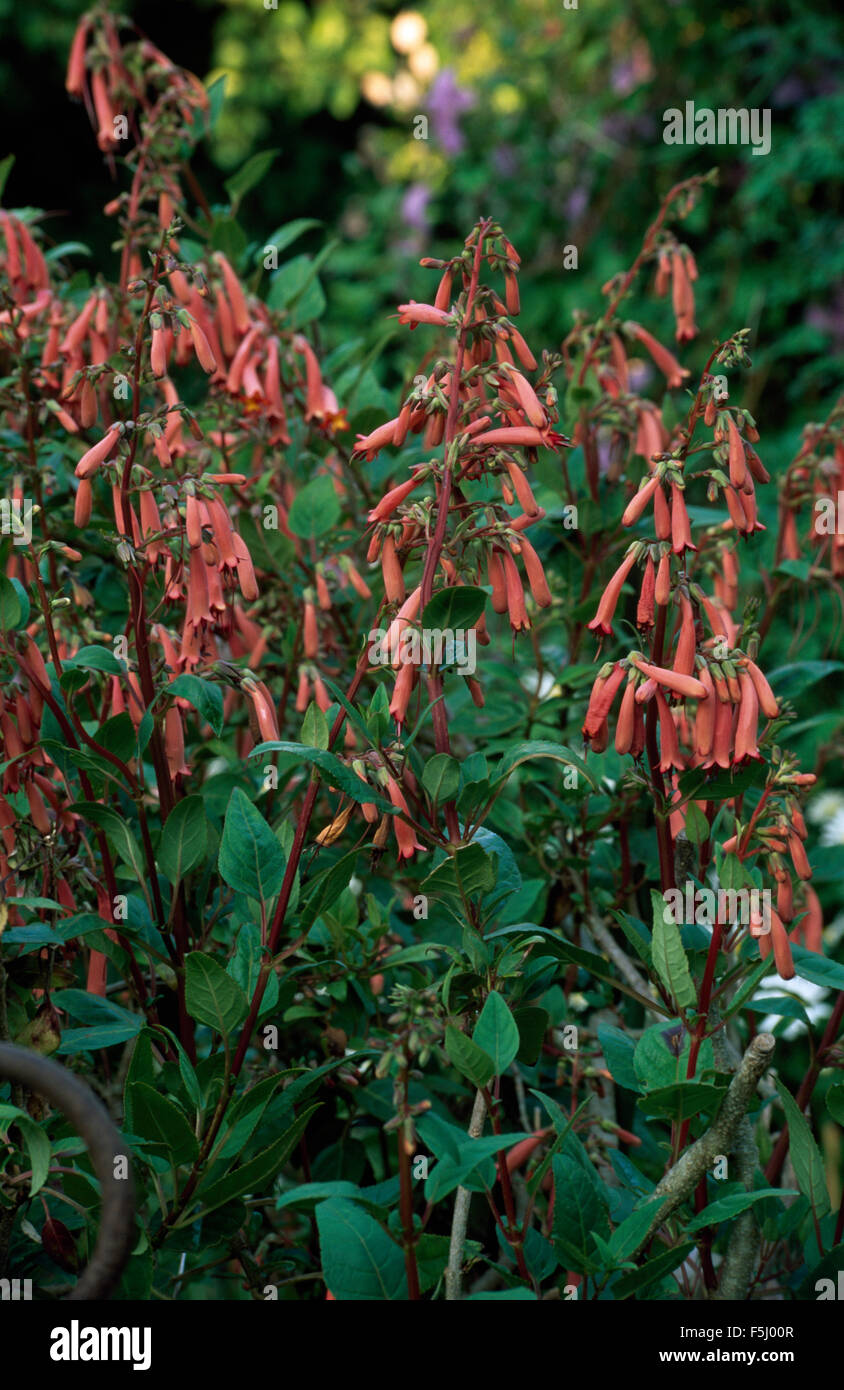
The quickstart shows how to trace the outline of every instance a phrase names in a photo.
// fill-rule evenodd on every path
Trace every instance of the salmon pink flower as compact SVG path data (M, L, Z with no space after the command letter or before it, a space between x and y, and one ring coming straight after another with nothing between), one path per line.
M397 426L400 416L378 427L367 436L359 435L353 450L353 454L364 454L368 462L372 461L381 449L394 444Z
M413 490L425 482L426 472L419 470L410 479L387 492L369 513L368 518L369 522L379 522L387 519Z
M416 851L424 850L424 846L418 842L414 828L400 814L392 817L394 831L398 847L398 859L411 859ZM410 814L406 800L396 780L388 773L387 780L387 790L392 805L409 818Z
M70 50L65 84L68 94L77 97L83 95L86 69L85 64L85 53L90 27L89 21L83 17L79 22L75 31Z
M416 675L416 669L412 663L404 662L400 667L389 708L389 712L395 721L399 732L406 720L407 709L415 681Z
M618 663L603 668L594 682L588 705L582 732L586 740L594 738L606 721L618 690L627 675L625 668Z
M115 424L97 444L93 446L81 457L76 466L75 471L76 477L84 480L90 478L108 458L116 445L119 435L119 428Z
M636 494L627 505L622 517L622 523L625 527L633 525L641 516L657 489L661 486L659 480L656 476L652 476L641 486Z
M683 696L704 700L708 697L708 691L701 681L690 675L683 674L648 662L635 652L630 658L631 663L643 674L654 681L657 685Z
M412 329L420 324L428 324L443 327L451 326L454 317L447 311L428 304L412 301L407 304L398 305L399 323L403 325L410 325Z
M635 545L628 553L609 581L600 600L595 617L587 624L590 630L597 630L608 636L613 634L612 621L623 585L637 558L637 550Z
M649 353L658 369L665 375L669 389L674 389L680 387L685 379L690 374L688 369L683 368L671 352L664 347L646 330L636 322L630 321L626 325L627 331L640 341Z

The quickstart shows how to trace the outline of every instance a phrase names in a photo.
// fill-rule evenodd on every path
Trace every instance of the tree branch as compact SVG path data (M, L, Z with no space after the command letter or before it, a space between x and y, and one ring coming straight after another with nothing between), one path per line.
M452 1223L448 1264L445 1273L446 1301L458 1301L462 1296L462 1265L471 1194L464 1186L457 1187ZM477 1091L468 1131L469 1138L479 1138L483 1128L486 1111L486 1106L482 1092Z
M686 1151L658 1184L652 1195L652 1200L663 1199L646 1234L634 1253L641 1251L668 1217L691 1195L698 1184L711 1168L718 1154L731 1152L739 1141L740 1128L755 1094L758 1082L770 1063L775 1045L773 1034L761 1033L750 1043L730 1086L716 1119L711 1128Z

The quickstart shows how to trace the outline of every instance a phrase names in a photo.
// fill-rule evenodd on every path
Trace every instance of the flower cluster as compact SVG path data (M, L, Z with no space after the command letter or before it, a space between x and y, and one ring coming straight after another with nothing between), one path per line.
M633 541L609 580L588 627L603 641L613 636L613 622L627 583L640 571L634 623L650 648L601 665L590 694L582 735L594 753L608 748L613 707L619 700L613 741L617 753L648 761L656 790L662 789L671 808L669 822L672 838L685 834L688 800L680 786L681 774L694 770L731 772L765 760L758 742L767 743L782 710L756 658L759 636L734 618L738 597L738 542L763 529L757 513L756 487L770 478L756 451L759 435L750 412L729 404L724 378L713 371L747 363L744 330L719 346L708 361L687 420L668 437L658 413L639 409L633 453L645 455L648 471L624 509L622 525L652 531L652 538ZM694 336L693 257L656 246L658 293L672 285L678 342ZM799 808L794 800L796 773L770 835L776 849L788 850L795 873L802 880L809 876ZM791 877L780 858L763 857L778 886L780 910L762 954L773 948L781 976L794 973L784 921L791 921ZM625 406L629 369L617 326L610 319L598 372L619 407ZM687 486L695 478L705 478L708 500L724 502L728 519L705 528L695 543L686 500ZM627 333L644 344L672 387L680 386L687 373L671 354L636 324L626 324ZM692 474L692 457L702 451L711 456L709 465ZM803 933L811 949L820 949L819 934L813 925ZM712 596L694 576L696 568L713 579ZM705 782L698 790L697 809L709 812ZM712 431L710 440L694 440L698 424ZM773 805L767 792L762 804Z
M407 479L390 487L368 514L372 529L368 560L380 560L389 624L389 650L397 651L403 629L417 622L439 579L442 587L489 583L493 612L508 615L513 634L531 627L526 594L539 609L552 603L541 559L525 532L546 515L535 499L525 468L540 447L559 450L569 443L555 428L558 418L556 391L550 381L556 362L547 356L535 382L527 375L538 370L537 361L512 319L519 315L518 253L493 223L476 226L460 254L445 262L424 258L422 265L441 272L433 304L411 302L399 306L399 322L414 328L422 324L453 332L457 339L453 359L440 358L426 377L420 375L397 416L356 441L354 453L371 461L385 447L401 448L409 436L420 435L425 449L443 448L444 457L415 466ZM406 663L397 677L390 709L400 726L404 721L418 670ZM482 262L504 278L504 298L478 279ZM479 500L472 485L492 482L502 501ZM417 582L408 583L407 572L418 555L423 561ZM489 642L483 617L475 624L479 642ZM469 681L473 700L484 702L479 681ZM433 483L434 496L421 497L418 490Z

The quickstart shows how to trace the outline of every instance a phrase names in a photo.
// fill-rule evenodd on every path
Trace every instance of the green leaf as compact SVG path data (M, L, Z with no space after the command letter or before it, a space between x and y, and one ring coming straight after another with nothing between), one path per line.
M839 1082L829 1088L826 1094L826 1106L833 1119L840 1125L844 1126L844 1082Z
M518 892L523 884L515 856L507 841L486 826L481 826L474 831L472 837L472 845L478 845L496 863L495 892L493 901L497 902L502 896L508 897Z
M239 1168L204 1188L200 1185L196 1196L201 1202L201 1210L197 1215L205 1216L218 1207L229 1203L244 1195L261 1191L269 1181L277 1176L302 1134L311 1116L319 1106L319 1102L301 1114L279 1139Z
M545 1036L550 1025L550 1016L547 1010L541 1007L528 1006L513 1010L513 1014L519 1033L519 1048L517 1054L517 1060L531 1066L537 1063Z
M783 699L793 699L801 694L811 685L837 672L844 670L844 663L839 661L807 660L781 666L768 674L769 682L777 695Z
M304 539L312 539L333 530L340 516L341 507L331 478L323 474L305 485L296 495L289 511L288 526L294 534Z
M6 632L15 630L25 625L25 619L28 615L29 605L27 600L25 609L19 593L20 586L15 584L4 573L0 578L0 630Z
M597 785L592 773L584 761L564 745L544 740L533 740L516 745L506 753L493 774L493 785L496 785L508 777L516 767L523 763L539 759L548 759L561 763L574 770L578 786L581 777L589 787L597 790Z
M604 1023L598 1025L597 1037L607 1065L615 1083L636 1092L641 1089L633 1064L636 1043L624 1031Z
M200 952L190 952L185 959L185 996L187 1011L195 1021L210 1026L225 1037L245 1018L249 1006L246 996L240 987L215 960Z
M167 1150L176 1166L194 1161L198 1153L198 1141L184 1113L174 1101L160 1094L149 1084L139 1081L132 1086L132 1106L134 1130L140 1137L162 1144Z
M458 848L455 853L446 857L423 881L421 887L426 896L456 898L462 902L464 896L471 899L493 889L497 880L492 860L479 845L470 844Z
M759 777L759 764L750 763L742 767L730 770L713 770L694 769L682 774L679 780L679 787L684 800L708 800L720 802L737 797L749 789Z
M337 1301L394 1301L406 1299L408 1295L403 1251L375 1220L356 1203L343 1198L330 1198L316 1206L316 1219L320 1242L323 1275L328 1289Z
M248 242L246 234L234 216L216 216L212 222L209 233L209 241L212 250L221 251L233 265L237 264L247 248Z
M225 882L238 891L265 904L278 894L284 877L285 867L285 855L278 840L258 809L238 787L232 791L227 810L219 851L219 871Z
M231 201L233 210L236 211L244 195L260 183L269 171L275 159L280 152L277 148L252 155L235 174L225 181L224 185Z
M504 928L490 934L484 939L489 940L518 932L524 933L527 937L536 936L542 941L537 951L552 955L563 962L575 964L597 978L611 982L617 987L618 983L610 965L604 958L595 953L573 945L547 928L543 928L530 923L524 923Z
M302 930L310 927L317 918L332 905L348 886L354 874L358 854L358 850L352 850L341 858L337 863L322 872L311 882L307 896L302 905L300 919L300 926Z
M665 1198L649 1198L631 1212L614 1230L609 1243L611 1254L616 1263L620 1263L632 1257L640 1247L665 1201Z
M694 801L689 801L685 809L685 835L690 842L698 846L703 845L710 836L710 827L707 818Z
M123 1090L124 1125L129 1132L134 1132L131 1095L133 1086L137 1081L146 1080L151 1084L155 1077L150 1031L145 1028L136 1037L124 1083Z
M628 941L633 947L636 953L650 971L652 967L650 937L644 924L638 919L627 913L613 909L611 909L612 915L621 927Z
M110 1000L84 990L70 988L53 991L52 1000L56 1006L84 1024L99 1024L120 1023L131 1027L135 1033L142 1029L145 1021L142 1014L135 1014Z
M225 1126L222 1132L223 1140L217 1151L217 1158L234 1160L245 1146L260 1123L265 1112L279 1087L296 1072L292 1071L278 1072L264 1078L245 1092L227 1114Z
M268 247L274 247L279 254L303 234L307 231L319 226L323 225L319 220L311 218L298 218L278 228L265 239L262 249L258 252L257 261L262 264Z
M15 154L9 154L0 161L0 198L1 200L7 180L15 161Z
M442 804L453 799L459 790L460 780L460 768L457 760L445 753L438 753L429 758L422 773L422 782L432 801Z
M785 1086L780 1082L778 1093L784 1108L788 1125L790 1154L795 1174L800 1190L809 1201L819 1221L830 1209L830 1199L826 1184L823 1162L808 1122Z
M326 301L318 275L319 267L336 246L336 242L327 244L315 259L305 255L295 256L279 268L273 276L266 301L269 308L276 310L286 310L294 326L319 318L325 309Z
M489 994L480 1014L472 1034L472 1041L493 1059L495 1076L504 1073L516 1056L520 1044L518 1027L508 1006L503 998L497 991L493 990Z
M465 1186L473 1190L482 1190L494 1180L491 1165L489 1173L477 1172L503 1149L509 1149L522 1140L533 1136L526 1133L510 1133L505 1135L491 1135L473 1139L464 1138L459 1144L456 1158L444 1151L438 1155L438 1161L430 1173L425 1185L425 1201L434 1202L442 1200L459 1186Z
M637 1101L639 1106L646 1115L666 1115L679 1121L684 1121L700 1114L716 1115L725 1094L727 1087L696 1081L678 1081L650 1090Z
M690 1233L732 1219L758 1202L770 1198L780 1198L799 1195L796 1189L785 1189L769 1188L747 1192L741 1192L722 1197L711 1203L690 1220L684 1222L684 1230Z
M147 876L146 860L131 828L119 813L109 807L93 802L74 803L70 809L80 814L83 820L101 827L111 841L121 858L133 871L137 876L139 883L145 883Z
M643 1031L636 1045L633 1061L635 1071L644 1089L654 1089L667 1086L685 1080L691 1045L691 1038L679 1020L674 1019L652 1025ZM698 1074L715 1066L711 1040L705 1038L700 1049L697 1065ZM667 1035L671 1035L673 1041L678 1029L677 1039L681 1045L679 1058L670 1047Z
M794 944L791 949L797 975L813 983L839 991L844 989L844 965Z
M304 744L319 749L327 750L330 742L330 733L326 716L319 707L316 700L312 700L305 713L301 730L301 737Z
M613 1285L612 1292L615 1299L620 1300L670 1274L682 1264L694 1247L694 1242L686 1241L672 1248L663 1250L652 1259L648 1260L645 1265L622 1276Z
M449 632L464 631L475 626L484 610L487 597L485 590L473 586L457 585L443 588L432 596L422 613L420 623L421 627L430 631Z
M358 803L372 803L381 811L391 814L396 810L393 806L359 778L354 772L335 755L325 750L308 747L304 744L284 741L271 741L260 745L251 751L249 757L256 757L277 751L291 755L316 767L325 775L330 785L337 788Z
M101 725L96 734L98 744L112 753L124 762L130 762L137 754L138 736L130 715L124 712L110 718Z
M562 1263L568 1268L581 1273L588 1273L593 1269L595 1246L592 1233L609 1236L609 1227L606 1202L600 1189L586 1172L581 1162L566 1151L553 1157L552 1164L555 1198L552 1236L555 1249Z
M203 719L207 722L218 737L222 734L223 724L223 696L219 686L189 673L185 673L178 676L164 688L167 697L178 696L192 705Z
M31 1171L29 1186L29 1193L32 1197L38 1192L47 1180L51 1156L51 1146L47 1134L26 1112L13 1105L0 1103L0 1131L7 1135L10 1125L14 1124L20 1130L29 1159Z
M478 1088L485 1087L495 1074L495 1063L489 1055L471 1039L450 1024L446 1026L445 1049L451 1063Z
M653 964L662 983L679 1008L695 1007L697 999L680 933L679 927L670 916L670 910L661 893L651 889L653 913L652 952Z
M760 998L745 1005L748 1010L763 1015L771 1015L798 1019L809 1025L809 1017L803 1004L796 998L789 996L763 995Z
M111 649L100 645L92 645L81 648L73 657L65 658L63 665L65 669L76 668L120 675L125 672L125 663L118 660Z
M207 825L203 798L198 795L191 795L178 802L167 819L162 834L157 857L158 866L174 887L204 858L207 846Z
M61 1043L56 1051L58 1055L74 1055L78 1053L98 1050L124 1043L136 1035L139 1029L127 1023L114 1022L64 1030Z

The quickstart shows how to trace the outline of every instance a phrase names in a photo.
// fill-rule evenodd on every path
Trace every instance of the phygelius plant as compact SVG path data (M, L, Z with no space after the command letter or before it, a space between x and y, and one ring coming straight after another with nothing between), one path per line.
M210 206L189 167L190 150L211 127L220 101L123 20L97 8L78 24L66 90L86 105L109 173L118 265L84 273L31 209L0 211L0 400L6 509L2 581L0 1040L61 1060L107 1100L135 1177L137 1240L89 1282L137 1297L340 1299L813 1297L814 1273L843 1237L806 1112L822 1073L828 1111L839 1123L844 968L824 954L823 905L812 884L802 800L824 768L802 772L787 740L795 711L762 650L801 573L800 518L844 467L844 415L812 426L769 511L758 431L733 375L750 361L744 328L704 353L699 377L625 309L645 270L674 305L676 353L694 358L696 263L674 228L713 180L695 177L669 191L630 269L609 281L598 320L580 314L557 351L536 356L519 329L521 258L493 217L482 217L453 257L423 259L432 292L398 305L398 326L422 345L385 422L384 393L342 346L323 354L307 306L320 261L296 284L277 257L303 230L296 224L251 243L237 219L262 159L228 180L229 204ZM62 1113L17 1082L0 1099L0 1261L51 1294L66 1292L91 1254L99 1213L89 1160L63 1130ZM798 979L837 993L796 1097L768 1076L783 1020L806 1019L790 990ZM777 568L759 600L752 557L778 504ZM844 551L812 529L813 555L837 594ZM638 393L663 376L657 400Z

